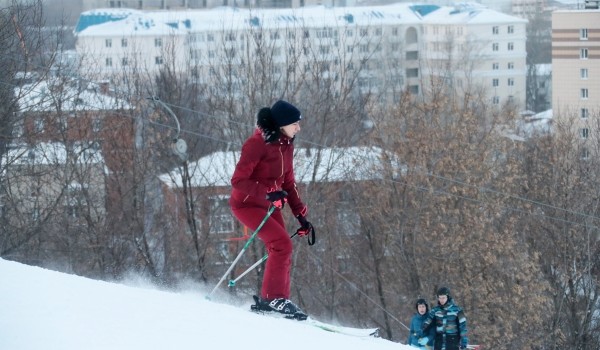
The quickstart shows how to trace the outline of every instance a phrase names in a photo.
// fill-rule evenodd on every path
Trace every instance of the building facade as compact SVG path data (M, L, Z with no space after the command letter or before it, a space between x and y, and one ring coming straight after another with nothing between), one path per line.
M592 128L594 116L598 117L600 110L600 11L597 7L588 9L555 11L552 16L552 106L556 122L571 125L573 132L577 132L582 140L590 138L595 131ZM581 156L586 157L589 151L584 149Z
M435 5L396 4L385 6L331 8L323 7L247 10L231 8L191 11L96 10L83 13L76 28L77 41L76 48L82 60L84 73L96 71L100 80L128 71L132 67L141 68L149 74L157 74L167 63L181 72L190 72L201 80L217 74L223 69L248 64L261 49L268 48L274 74L287 75L291 71L306 77L315 68L313 63L318 62L321 76L336 78L346 71L361 69L357 84L361 90L380 92L389 90L391 100L397 99L404 90L418 96L432 78L440 77L448 84L465 89L485 89L492 104L501 105L507 101L525 103L526 20L504 14L479 6L442 7ZM245 82L239 79L231 84L240 88Z

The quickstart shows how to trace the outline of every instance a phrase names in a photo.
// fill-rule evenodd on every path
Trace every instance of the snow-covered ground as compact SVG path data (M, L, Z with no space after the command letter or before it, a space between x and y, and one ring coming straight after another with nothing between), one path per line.
M381 339L352 337L328 332L300 322L253 314L245 307L238 307L206 300L206 291L192 291L175 293L161 291L147 287L136 287L104 282L56 272L0 259L0 350L40 350L44 349L61 350L125 349L129 350L172 349L237 349L244 350L259 349L314 350L336 348L347 350L367 349L372 350L407 350L415 348Z

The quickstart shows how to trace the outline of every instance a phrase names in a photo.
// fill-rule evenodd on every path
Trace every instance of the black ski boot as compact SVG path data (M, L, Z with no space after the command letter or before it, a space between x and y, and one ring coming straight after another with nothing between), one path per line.
M307 319L308 315L292 302L288 299L282 298L278 298L271 300L265 300L255 295L253 297L255 301L255 305L251 305L251 310L259 312L277 312L283 314L285 318L298 320L302 321Z

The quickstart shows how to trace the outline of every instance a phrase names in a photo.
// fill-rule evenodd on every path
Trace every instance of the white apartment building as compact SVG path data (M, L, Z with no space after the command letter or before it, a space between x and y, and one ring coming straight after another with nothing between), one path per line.
M597 1L588 1L589 9L555 11L552 15L552 82L552 106L555 120L559 123L571 125L574 132L577 132L582 140L586 140L597 134L597 118L600 112L600 11ZM583 148L581 157L587 157L588 151Z
M525 103L526 49L525 20L475 5L456 7L399 3L385 6L349 7L307 7L292 9L256 9L220 8L209 10L165 11L144 11L125 9L92 10L82 13L76 29L76 50L80 55L85 73L97 73L98 79L107 79L130 69L143 69L149 75L156 74L166 63L182 72L191 70L201 80L225 66L242 65L251 61L258 44L270 47L274 74L287 74L291 65L304 73L309 72L311 62L319 62L320 74L326 76L340 70L362 68L358 84L361 89L393 90L394 99L405 89L418 96L433 78L440 78L460 91L475 89L486 92L491 102L498 105L508 102Z

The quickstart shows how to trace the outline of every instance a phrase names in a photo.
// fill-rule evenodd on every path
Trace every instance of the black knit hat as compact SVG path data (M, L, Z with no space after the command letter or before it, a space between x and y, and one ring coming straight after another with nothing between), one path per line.
M446 287L440 287L437 292L437 296L445 295L449 298L451 297L450 294L450 289Z
M418 312L418 306L421 305L425 305L426 307L426 312L430 311L429 310L429 307L427 301L425 299L421 298L416 301L415 307L417 310Z
M274 120L277 125L281 127L292 124L302 119L301 112L297 108L288 102L282 100L278 100L271 108L271 113Z

